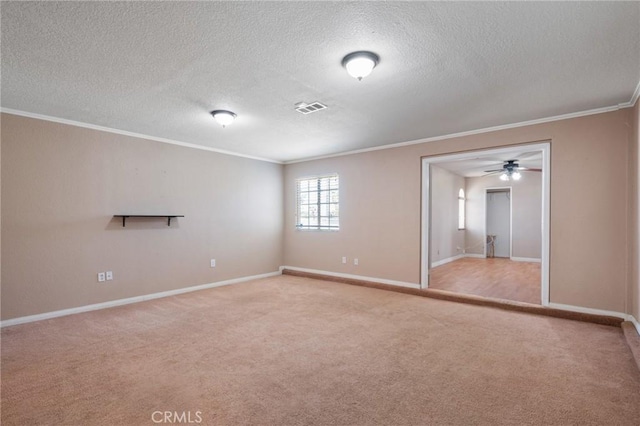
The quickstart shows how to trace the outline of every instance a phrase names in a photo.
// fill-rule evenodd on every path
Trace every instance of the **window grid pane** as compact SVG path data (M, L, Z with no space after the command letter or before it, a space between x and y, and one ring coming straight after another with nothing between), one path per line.
M296 228L301 229L326 230L339 230L339 179L338 175L330 175L311 178L298 179L296 182L297 196L297 221Z

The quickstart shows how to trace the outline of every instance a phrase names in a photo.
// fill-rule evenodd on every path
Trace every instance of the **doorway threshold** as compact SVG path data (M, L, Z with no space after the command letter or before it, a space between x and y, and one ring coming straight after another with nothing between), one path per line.
M339 277L315 273L291 270L286 268L282 270L282 275L288 275L341 283L407 294L441 300L496 308L506 310L585 322L617 327L621 327L624 319L612 316L592 314L569 311L522 302L471 295L461 294L443 290L429 289L417 289L378 283L357 279Z

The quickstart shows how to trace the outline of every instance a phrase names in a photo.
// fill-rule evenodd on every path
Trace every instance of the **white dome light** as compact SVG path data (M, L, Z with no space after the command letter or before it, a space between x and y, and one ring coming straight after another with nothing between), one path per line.
M343 58L342 64L350 75L360 81L364 77L368 76L379 62L379 58L375 53L364 51L357 51L349 54Z
M211 114L214 118L223 128L233 123L237 115L231 111L223 110L216 110L211 112Z

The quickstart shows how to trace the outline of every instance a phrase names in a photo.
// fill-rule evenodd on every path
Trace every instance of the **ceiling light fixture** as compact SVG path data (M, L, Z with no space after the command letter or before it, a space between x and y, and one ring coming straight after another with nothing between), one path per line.
M233 123L237 115L231 111L225 110L215 110L210 112L213 117L223 128Z
M374 53L367 51L358 51L349 54L344 57L342 61L342 64L350 75L360 81L370 74L379 61L379 57Z

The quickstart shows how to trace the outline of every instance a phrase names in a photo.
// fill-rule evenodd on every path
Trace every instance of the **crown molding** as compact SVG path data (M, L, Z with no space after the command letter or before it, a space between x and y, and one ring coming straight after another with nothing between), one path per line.
M389 144L339 153L296 160L284 161L285 165L330 158L376 151L396 148L443 140L468 136L522 127L551 122L616 111L620 109L630 107L627 103L614 106L604 107L595 109L572 113L532 120L497 126L462 132L427 138L393 144Z
M110 133L158 142L207 151L227 155L245 158L254 160L279 164L283 164L283 162L266 158L248 155L234 152L181 141L147 135L128 131L101 126L50 116L7 108L1 107L0 112L20 116L58 123L78 127Z
M640 95L640 81L639 81L629 101L627 102L622 103L618 104L619 109L620 108L628 108L633 107L636 103Z
M637 85L633 95L629 103L630 105L628 106L632 107L635 105L638 100L638 99L640 96L640 80L638 84L639 85Z
M65 119L1 107L0 112L80 127L127 136L144 139L212 152L278 164L292 164L331 158L402 147L437 141L498 131L575 118L610 112L634 106L640 96L640 80L633 94L629 101L616 105L543 118L467 131L403 142L383 145L338 153L286 161L281 161L238 153L191 143L184 142L116 129Z

